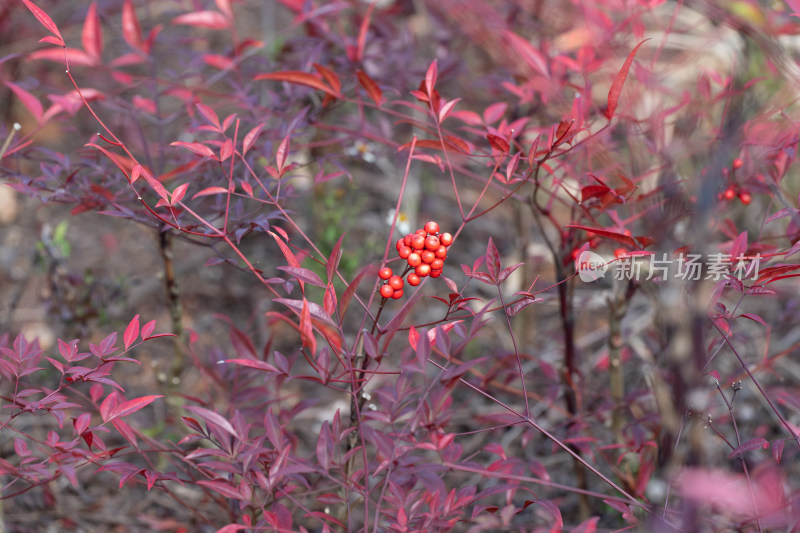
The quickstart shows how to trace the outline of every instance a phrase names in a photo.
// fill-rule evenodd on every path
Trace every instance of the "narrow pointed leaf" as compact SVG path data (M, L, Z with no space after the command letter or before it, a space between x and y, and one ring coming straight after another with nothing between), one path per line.
M236 431L229 421L219 414L213 411L199 406L186 406L187 410L201 417L207 422L215 425L227 432L233 436L239 438Z
M640 46L650 39L646 39L637 44L636 46L628 56L612 84L608 94L608 102L605 114L608 119L611 120L617 107L619 98L634 58Z
M138 19L133 6L130 0L125 0L122 12L122 31L124 40L133 48L142 52L146 52Z
M369 77L365 72L358 70L357 73L357 77L359 82L364 89L371 100L372 100L379 108L383 100L383 95L382 91L376 82Z
M127 416L143 408L159 398L164 397L161 395L149 395L151 396L146 396L127 401L119 404L110 411L104 422L110 421L118 417L122 417Z
M92 2L86 16L82 32L82 44L84 51L98 63L100 62L103 48L102 30L96 8L96 2Z
M53 33L59 41L54 43L64 47L64 41L57 27L48 14L34 4L29 0L23 0L23 2L38 20L43 25L52 33Z
M324 92L334 97L339 97L340 95L314 75L300 71L282 71L278 72L258 74L253 78L256 80L271 80L280 81L307 86Z
M131 344L135 341L139 334L139 316L137 313L127 326L123 336L124 345L126 350L130 347Z

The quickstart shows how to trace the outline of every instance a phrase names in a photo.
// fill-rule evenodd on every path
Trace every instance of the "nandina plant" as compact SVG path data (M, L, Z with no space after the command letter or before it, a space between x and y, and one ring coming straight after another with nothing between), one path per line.
M744 1L733 5L601 1L548 6L516 2L417 3L412 14L402 4L282 2L94 2L78 10L53 2L25 0L9 9L18 50L0 63L0 78L19 107L20 129L7 124L1 155L3 175L17 193L71 206L72 216L115 217L149 228L161 253L166 309L175 343L159 342L172 375L150 384L153 393L126 401L112 376L114 337L89 345L97 366L77 366L79 341L57 343L62 359L22 337L0 343L9 439L3 466L5 509L13 521L18 493L41 489L48 499L69 498L48 488L63 475L74 485L114 482L128 495L157 490L172 498L180 513L149 512L141 527L233 531L358 530L368 531L541 530L763 531L797 525L794 457L800 440L791 413L799 403L796 380L775 377L790 370L799 217L793 165L798 133L790 98L783 93L792 81L778 37L796 32L791 11ZM181 302L195 291L191 271L223 272L221 278L266 302L253 313L206 299L201 312L183 314ZM40 438L20 423L25 416L43 411L74 428ZM740 60L708 63L707 46L680 49L674 43L692 41L733 46L745 39ZM210 342L190 324L222 311L230 340ZM181 265L176 239L209 251L204 263ZM124 328L125 362L136 361L138 317ZM165 417L128 424L120 418L162 404ZM58 143L42 138L48 127L71 133ZM142 274L157 278L153 265L142 265ZM72 381L94 381L87 393ZM100 440L110 421L117 433Z

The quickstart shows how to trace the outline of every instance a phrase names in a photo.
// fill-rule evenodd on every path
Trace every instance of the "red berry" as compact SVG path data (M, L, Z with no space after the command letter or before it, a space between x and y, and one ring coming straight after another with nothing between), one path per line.
M394 293L394 289L390 286L386 284L380 287L380 295L384 298L388 298L392 297Z
M421 264L422 262L420 254L416 252L412 252L407 258L407 262L411 267L415 267Z
M440 243L446 247L450 246L452 244L453 240L453 236L449 233L445 232L439 236Z
M420 284L421 280L419 276L414 272L408 273L407 280L410 286L416 286Z
M415 268L415 272L418 276L422 277L426 277L430 274L432 270L430 264L424 263L421 264Z
M384 280L388 280L393 274L393 273L392 269L388 267L384 267L379 270L379 278Z
M397 275L392 275L388 280L388 285L394 290L401 290L404 284L403 279Z
M724 199L729 201L733 199L736 195L735 191L733 186L730 186L724 191L723 196Z
M414 235L411 240L411 247L415 250L422 250L425 246L425 237L421 235Z
M442 270L441 269L437 270L433 270L433 268L430 273L430 277L433 278L437 278L441 276L442 272Z
M401 238L397 241L396 246L396 250L399 252L402 247L405 246L404 239L405 238Z
M752 198L751 194L745 191L743 191L739 193L739 200L745 205L749 205L751 202Z
M416 229L415 235L420 235L424 237L428 234L427 233L424 228L423 230L422 228L417 230Z
M436 258L430 263L432 270L442 270L444 265L444 264L443 260Z
M740 169L743 165L743 161L739 158L735 158L732 163L732 167L735 171L736 170Z
M443 245L440 245L435 252L435 256L440 259L444 260L446 258L447 254L447 247Z
M433 252L429 250L424 250L420 255L422 262L428 264L432 263L436 258L434 252Z
M425 247L427 250L434 251L440 246L440 241L438 237L434 235L429 235L425 240Z
M391 298L396 299L402 298L403 294L403 290L401 289L394 291L392 295L391 294Z
M407 234L403 239L405 247L406 246L411 246L411 239L413 235L414 234Z
M430 221L426 223L424 227L425 231L429 234L435 234L439 232L439 224L434 221Z
M399 251L399 257L403 259L407 259L412 252L412 249L408 246L403 246Z

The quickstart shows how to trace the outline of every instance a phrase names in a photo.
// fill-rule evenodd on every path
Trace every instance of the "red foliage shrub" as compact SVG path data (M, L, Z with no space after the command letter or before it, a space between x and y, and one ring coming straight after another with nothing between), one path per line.
M113 373L116 363L136 363L141 343L157 338L154 322L126 321L121 348L114 333L82 353L78 339L45 349L23 336L0 336L2 387L2 497L11 500L34 489L57 501L51 485L62 477L75 487L115 472L124 495L157 490L177 501L181 516L141 519L145 528L223 531L597 531L638 527L661 531L783 531L797 527L798 382L794 362L800 214L794 161L799 137L791 57L781 37L796 35L795 2L767 7L751 0L733 3L605 0L594 2L228 2L104 1L79 7L43 0L4 4L0 28L14 48L0 60L0 79L13 106L6 113L0 171L10 187L23 195L70 206L72 215L133 221L159 236L168 313L172 321L172 375L148 385L158 394L127 395ZM176 266L175 238L209 251L207 261L183 269L247 274L247 290L266 302L252 322L223 317L230 339L209 347L194 328L184 332L179 289L192 289ZM44 413L56 421L46 433L30 424ZM144 416L157 405L165 411L160 425ZM92 519L77 509L71 523ZM163 339L149 349L171 352ZM222 313L208 301L204 314Z

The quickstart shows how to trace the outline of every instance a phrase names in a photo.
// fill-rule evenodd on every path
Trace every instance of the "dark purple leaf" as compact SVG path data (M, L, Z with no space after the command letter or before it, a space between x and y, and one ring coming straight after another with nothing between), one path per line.
M732 451L729 455L729 459L746 452L755 450L760 448L765 449L770 445L767 440L762 437L755 437L748 440L741 444Z
M324 287L325 285L319 276L314 272L308 269L302 267L282 266L278 266L277 268L290 274L300 281L308 283L314 286Z

